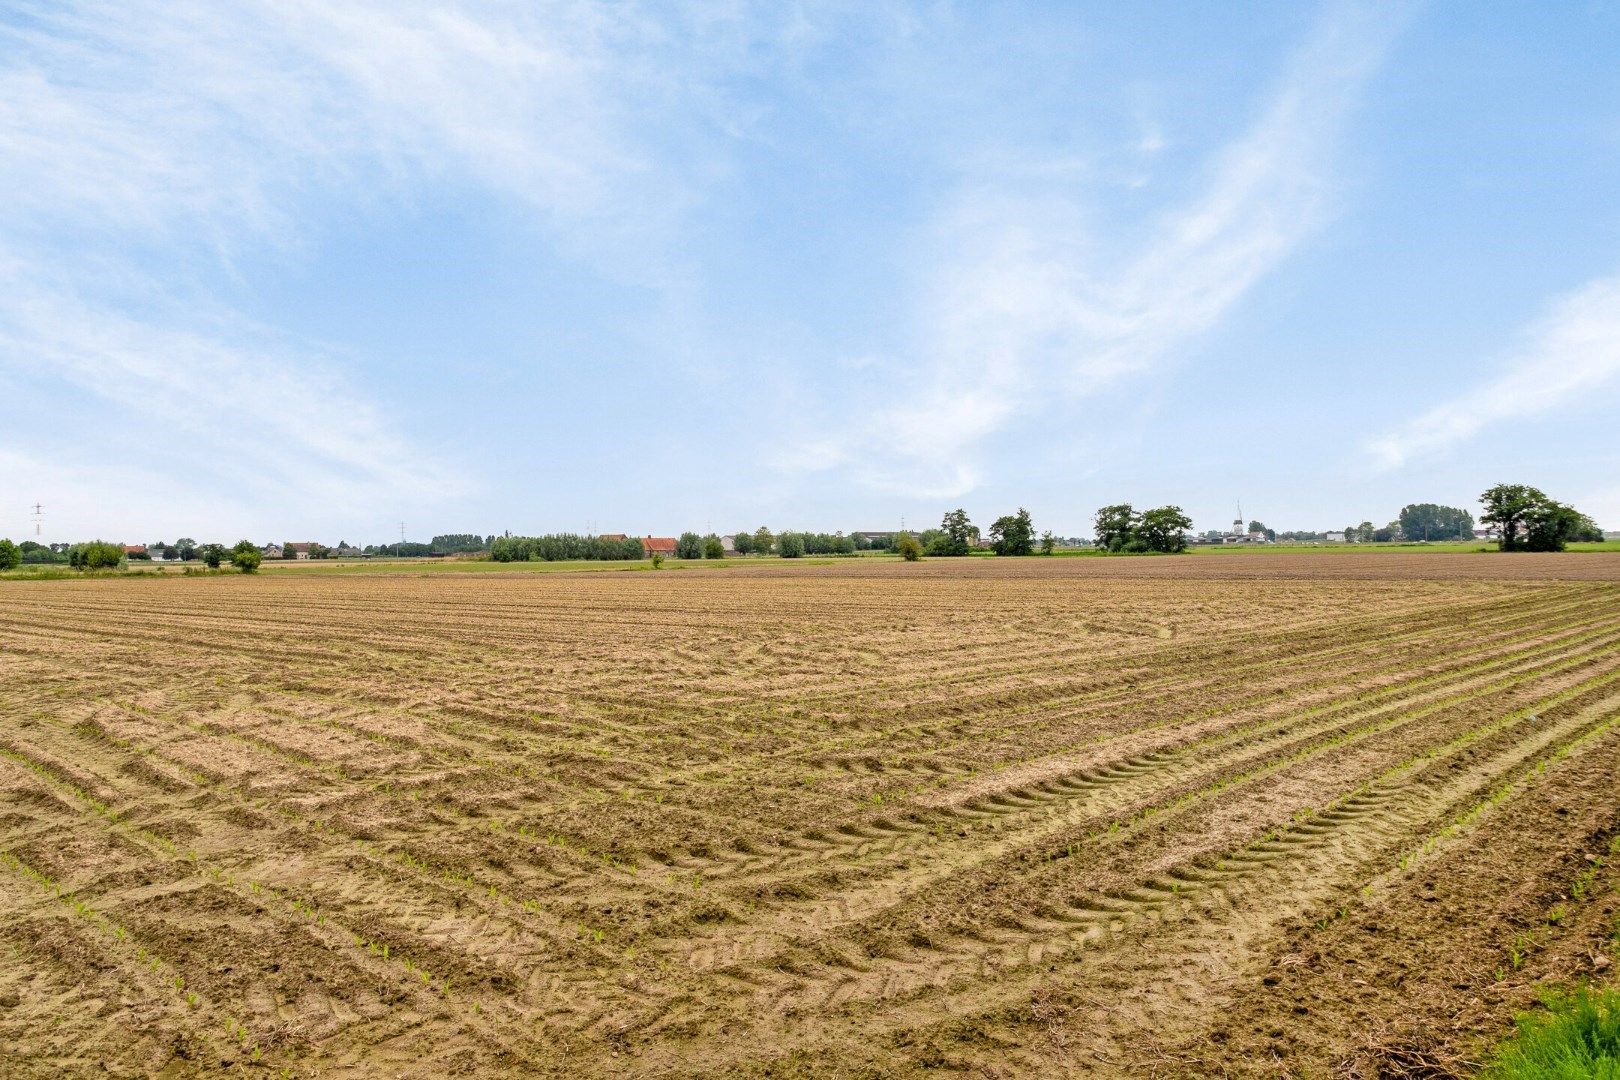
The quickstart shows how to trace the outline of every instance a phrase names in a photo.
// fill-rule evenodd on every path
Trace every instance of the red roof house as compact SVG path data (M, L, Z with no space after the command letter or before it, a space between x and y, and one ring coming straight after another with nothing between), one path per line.
M645 552L649 557L655 554L673 558L675 553L677 540L674 538L656 537L647 536L642 541Z

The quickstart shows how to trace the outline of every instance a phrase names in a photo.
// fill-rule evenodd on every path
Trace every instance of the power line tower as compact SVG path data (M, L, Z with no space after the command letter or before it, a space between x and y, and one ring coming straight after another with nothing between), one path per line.
M32 516L34 522L36 539L42 534L43 509L42 504L36 502L33 507Z

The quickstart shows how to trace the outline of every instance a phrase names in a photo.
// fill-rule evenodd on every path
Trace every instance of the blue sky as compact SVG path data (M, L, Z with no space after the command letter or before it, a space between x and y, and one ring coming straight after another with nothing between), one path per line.
M31 535L29 505L42 501L51 537L383 540L456 531L848 529L930 524L959 504L979 523L1026 505L1040 528L1081 535L1103 503L1182 504L1205 529L1244 513L1286 530L1388 520L1408 501L1467 505L1494 481L1530 482L1620 528L1620 5L913 3L489 3L126 0L65 6L12 0L0 21L0 535Z

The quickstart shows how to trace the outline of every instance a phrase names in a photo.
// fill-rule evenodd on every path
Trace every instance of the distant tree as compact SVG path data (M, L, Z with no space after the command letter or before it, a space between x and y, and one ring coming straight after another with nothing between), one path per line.
M688 531L682 533L677 540L675 554L677 558L686 559L701 559L703 554L702 547L702 538L694 532Z
M1186 550L1186 532L1192 528L1193 522L1178 506L1170 505L1142 512L1136 534L1151 552L1177 553Z
M1048 530L1041 533L1040 546L1040 550L1041 554L1050 556L1054 553L1056 546L1056 539L1052 531Z
M197 557L197 543L193 538L183 537L176 541L174 545L178 558L184 561L194 561Z
M724 557L725 553L723 542L718 535L710 534L703 538L702 554L705 559L720 559Z
M1369 543L1374 541L1376 530L1370 521L1363 521L1357 528L1358 538L1360 542Z
M953 556L964 556L968 554L977 535L977 529L973 526L964 509L960 508L944 514L940 528L940 536L930 541L927 545L928 553L932 555Z
M41 544L31 540L25 540L18 545L23 564L49 564L66 563L68 559L65 550L59 551L55 547Z
M1525 517L1526 533L1524 544L1525 549L1530 551L1551 552L1563 551L1568 543L1581 531L1583 522L1587 519L1572 507L1548 498L1532 509Z
M915 562L920 559L923 549L917 538L907 532L898 534L896 541L896 549L905 561Z
M733 547L739 555L747 555L753 551L753 536L746 531L740 530L733 535Z
M180 560L180 553L177 545L163 545L160 550L161 555L165 561Z
M752 547L755 552L762 555L769 555L773 553L776 539L767 527L761 526L753 535Z
M244 539L238 542L231 550L230 557L232 564L242 572L249 574L256 572L260 567L262 560L262 554L259 549L252 541Z
M1480 520L1484 524L1495 527L1499 533L1499 549L1503 551L1520 550L1524 545L1527 519L1551 500L1539 489L1521 484L1498 484L1481 494L1480 501L1485 511Z
M1034 533L1030 513L1025 509L1020 507L1016 514L1000 517L991 525L989 533L996 555L1020 556L1032 554Z
M1403 538L1407 540L1424 540L1433 541L1471 539L1473 534L1474 519L1467 510L1430 503L1406 505L1400 512L1399 521Z
M6 571L16 569L22 563L22 553L19 547L8 538L0 538L0 571Z
M1569 538L1573 542L1601 542L1604 538L1602 529L1592 518L1583 514L1574 534Z
M433 553L445 554L477 552L487 550L487 544L485 538L477 534L441 534L433 537L429 544Z
M784 531L776 537L776 547L781 558L794 559L801 557L805 552L805 542L804 535L796 532Z
M289 541L284 541L281 546L282 553L281 558L284 560L296 560L297 555L293 548L293 542Z
M74 569L85 570L110 569L128 564L123 546L99 540L87 543L74 544L69 549L69 563Z
M1098 509L1094 519L1096 545L1110 551L1123 551L1133 538L1139 519L1131 504L1115 504Z
M222 545L215 543L211 543L201 546L198 550L199 557L203 560L206 566L211 569L218 569L228 554Z
M1258 520L1251 520L1248 524L1247 531L1252 534L1257 533L1264 534L1267 530L1263 523Z

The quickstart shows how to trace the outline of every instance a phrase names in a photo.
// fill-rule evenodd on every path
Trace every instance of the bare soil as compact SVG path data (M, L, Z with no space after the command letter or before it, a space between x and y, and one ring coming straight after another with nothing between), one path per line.
M942 1070L974 1076L1463 1076L1546 984L1613 976L1620 866L1620 555L1330 554L1196 558L873 561L639 573L206 577L0 583L0 1076L262 1074L266 1075L887 1076Z

